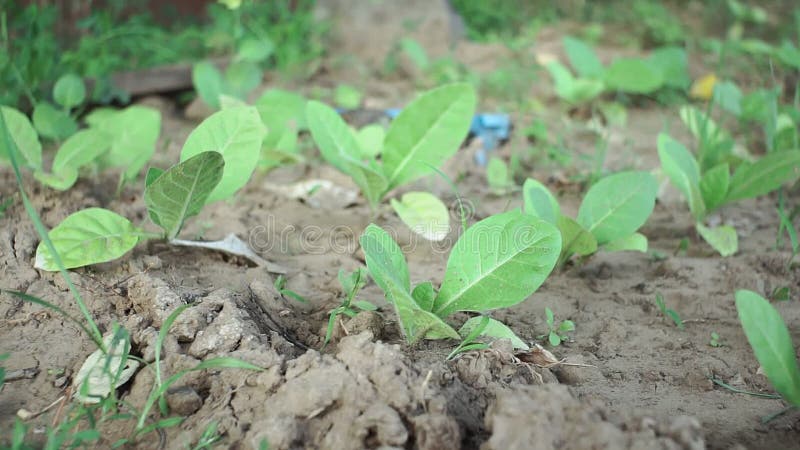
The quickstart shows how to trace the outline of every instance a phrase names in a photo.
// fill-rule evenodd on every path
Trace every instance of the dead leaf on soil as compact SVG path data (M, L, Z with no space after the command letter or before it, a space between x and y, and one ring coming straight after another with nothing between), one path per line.
M320 179L313 179L289 184L282 184L264 183L264 188L269 191L282 195L289 198L300 200L317 209L342 209L357 202L359 193L354 190L339 186L328 180Z

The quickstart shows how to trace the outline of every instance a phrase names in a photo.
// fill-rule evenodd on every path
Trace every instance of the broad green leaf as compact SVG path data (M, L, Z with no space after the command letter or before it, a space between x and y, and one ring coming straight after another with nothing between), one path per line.
M528 178L523 185L524 212L544 220L555 225L560 215L560 207L557 200L545 185L534 179Z
M741 109L742 93L736 85L730 81L721 82L715 83L713 92L712 101L721 108L737 116L741 115Z
M473 116L476 104L475 92L471 85L464 83L455 83L434 89L423 94L406 107L392 122L386 136L383 152L383 170L389 184L387 190L406 184L430 172L430 166L438 167L458 150L468 132Z
M69 137L60 147L54 158L51 171L57 174L68 168L77 169L86 165L94 161L109 148L110 142L105 134L95 129L86 129L78 132Z
M782 151L796 149L800 149L800 141L798 129L798 125L790 115L786 114L779 114L775 121L775 130L772 139L772 151Z
M323 157L335 167L351 177L367 199L371 207L378 204L387 190L387 181L378 167L374 164L367 164L361 161L359 145L351 130L336 111L324 104L316 101L309 101L306 107L306 117L310 131Z
M72 214L49 232L49 237L58 253L65 268L73 268L115 260L131 250L138 243L141 231L137 228L127 219L111 211L100 208L88 208ZM59 271L46 245L40 241L35 258L35 267L47 271Z
M85 100L86 94L85 86L82 78L74 74L64 74L56 82L53 89L53 96L55 101L62 107L66 109L71 109L81 104Z
M224 94L219 95L220 109L230 109L238 107L244 107L248 106L248 103L236 97Z
M339 84L336 88L334 94L334 103L339 107L346 109L355 109L359 107L361 103L363 95L359 90L352 86L345 84Z
M116 114L118 114L119 110L109 107L98 107L100 108L95 108L85 116L84 115L83 121L90 127L97 127L102 125L102 123L109 119Z
M574 220L566 216L558 216L557 221L557 226L562 238L562 254L565 259L574 254L581 256L591 255L597 251L598 245L596 238L587 230Z
M150 167L146 173L145 180L145 188L150 186L153 182L165 172L165 170L155 167Z
M379 124L370 124L359 129L356 135L359 144L361 159L367 159L374 158L381 154L383 150L383 144L386 133L383 126Z
M507 326L501 322L492 318L488 318L488 322L486 326L479 336L486 336L498 339L509 339L515 349L529 350L529 346L521 339ZM466 336L479 325L485 316L477 316L471 318L464 323L458 332L462 337Z
M105 167L119 167L124 168L124 177L128 180L135 179L140 171L153 155L160 132L161 126L161 115L159 111L153 108L135 105L109 115L95 127L109 135L111 143L110 149L101 159Z
M292 92L274 89L264 92L254 105L258 111L262 121L269 131L263 142L264 149L272 150L277 148L281 140L287 139L289 134L296 136L298 131L306 128L305 110L306 100L301 96Z
M247 94L259 86L263 77L263 72L256 63L245 61L237 61L228 65L225 71L225 93L241 99L246 98Z
M206 203L208 198L223 177L225 163L221 154L214 151L207 151L194 156L172 167L160 175L145 188L144 198L150 217L155 217L154 222L164 229L167 239L174 239L180 231L186 219L198 214Z
M264 61L271 56L274 51L274 44L271 40L267 39L246 38L241 43L236 54L236 60L247 61L256 63Z
M686 198L693 216L698 220L704 217L706 209L700 187L700 172L699 167L693 155L679 142L673 139L665 133L660 133L658 137L658 153L662 168L672 183Z
M516 210L487 218L471 226L456 243L449 256L444 279L434 305L434 313L440 317L445 317L456 311L483 311L511 306L525 300L543 283L554 267L561 249L561 234L552 224Z
M649 64L658 69L661 73L664 81L664 85L684 90L690 86L691 82L688 70L688 62L685 49L677 47L663 47L653 51L647 60Z
M219 97L223 92L224 81L221 73L211 62L206 61L194 64L192 72L192 82L199 96L206 104L215 109L220 109Z
M725 225L709 228L700 223L696 223L696 228L703 239L723 257L732 256L738 249L738 237L735 229L731 226Z
M591 187L584 198L578 212L577 222L594 235L599 246L634 233L644 224L654 209L657 187L657 182L650 173L631 171L618 173L604 178Z
M727 195L730 183L730 171L728 163L723 163L714 167L702 175L699 188L705 205L708 211L712 211L724 203Z
M263 139L266 132L256 108L252 107L241 107L217 112L202 122L188 137L181 152L181 161L185 161L194 156L207 151L214 151L220 153L224 159L224 171L221 179L207 199L206 204L232 197L236 192L248 182L258 162Z
M632 234L615 240L604 245L604 250L609 251L632 251L647 252L648 248L648 241L646 237L640 233L634 233Z
M382 229L374 224L370 224L359 239L366 258L366 263L372 277L385 294L387 298L394 306L402 329L409 344L413 343L422 338L436 339L443 338L459 338L458 333L434 314L422 309L411 296L407 265L401 250L394 240Z
M796 179L800 174L800 149L791 151L773 152L766 155L754 163L744 163L739 166L731 178L729 191L725 203L742 199L758 197L777 189L786 182Z
M65 111L59 110L49 103L43 102L37 104L34 109L32 116L34 126L40 135L46 138L54 140L62 140L73 134L77 131L78 126L74 119Z
M486 173L487 183L492 191L497 194L504 194L513 184L509 172L508 167L504 161L497 157L491 157L487 166Z
M646 94L654 92L663 86L664 80L662 73L641 59L631 58L622 58L614 61L608 68L605 73L605 81L608 87L612 89L635 94Z
M11 138L15 144L19 154L21 155L25 165L34 170L41 170L42 166L42 148L36 131L28 118L22 112L10 107L0 105L0 111L3 115ZM0 139L0 161L8 162L10 149L6 148L6 139Z
M74 185L78 178L79 172L77 169L71 167L67 167L56 173L49 173L42 171L38 171L34 172L34 177L42 183L54 189L61 191L65 191Z
M433 285L429 280L418 284L412 291L412 297L420 308L426 311L432 311L434 301L436 294Z
M700 167L701 173L727 160L734 148L734 142L730 135L703 112L691 106L685 106L680 109L680 116L683 122L698 141L698 155L697 159Z
M440 241L446 237L450 230L449 213L446 207L439 198L427 192L408 192L402 196L400 201L391 198L391 205L402 221L415 233L430 241Z
M545 66L555 83L555 89L558 96L570 103L574 104L578 104L590 101L599 95L604 90L604 84L602 80L588 79L575 79L568 69L557 61L552 61Z
M778 311L765 299L756 293L748 290L738 290L735 295L738 315L748 340L761 367L777 392L788 402L796 407L800 407L800 368L795 356L795 351L789 332Z
M602 78L605 69L593 49L583 41L567 35L563 40L564 47L571 66L577 73L580 77L591 78Z

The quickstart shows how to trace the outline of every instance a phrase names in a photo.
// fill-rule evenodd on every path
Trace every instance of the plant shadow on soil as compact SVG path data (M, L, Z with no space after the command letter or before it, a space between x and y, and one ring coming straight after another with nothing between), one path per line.
M612 448L786 448L799 445L800 415L793 412L761 425L760 418L783 409L782 402L734 394L713 385L710 376L745 390L770 391L738 323L732 292L744 288L766 293L783 286L800 292L800 272L784 267L790 253L773 249L778 220L771 197L723 209L722 217L737 221L742 245L737 256L721 259L691 233L689 214L681 203L661 202L643 231L665 258L636 253L597 255L583 265L572 265L552 275L534 296L518 306L493 313L529 343L545 332L544 307L550 307L558 319L571 319L578 328L554 354L588 367L563 366L545 370L519 361L502 345L445 362L453 342L425 342L409 347L402 343L391 308L372 282L358 297L380 304L379 314L363 314L337 324L335 341L323 354L319 353L330 309L342 298L336 273L363 265L363 256L355 243L372 215L363 202L345 208L327 209L280 195L265 186L321 178L352 189L349 180L325 166L302 166L256 176L234 201L214 204L189 225L183 235L216 239L232 232L253 242L265 257L287 268L288 287L307 298L307 305L281 296L273 287L274 275L245 261L211 252L146 243L119 261L71 272L94 316L107 331L115 320L131 332L135 353L151 361L159 325L179 304L192 303L171 329L163 349L166 376L212 356L233 356L266 368L258 373L239 370L202 371L185 376L167 396L172 413L188 417L180 426L167 431L167 448L185 448L214 420L231 448L256 448L265 437L273 448L417 448L421 449ZM9 429L18 408L39 411L58 397L94 345L74 325L37 307L3 295L0 304L0 353L11 353L4 366L10 369L36 368L35 378L9 382L0 393L0 429ZM0 271L3 288L21 290L72 311L75 307L60 276L31 268L38 239L18 200L0 220ZM90 206L105 206L143 224L147 215L137 189L128 187L118 199L108 195L116 181L110 177L93 184L83 181L67 193L56 194L31 183L26 186L46 225L52 227L71 212ZM458 183L464 197L474 201L474 220L520 204L519 194L512 199L491 196L480 173L473 169ZM628 137L642 146L629 151L642 157L632 163L650 170L655 164L654 138L662 125L656 114L629 114ZM413 282L442 279L447 251L420 244L407 254ZM166 102L157 101L166 117L162 140L181 142L193 125L177 117ZM153 383L152 372L141 369L123 393L127 402L141 406ZM686 330L678 330L654 305L657 291L685 319ZM386 208L374 220L397 231L401 247L413 237ZM445 170L451 177L471 165L473 147L467 147L450 161ZM800 311L788 302L777 303L790 330L800 330ZM453 200L445 183L426 179L423 187ZM1 170L1 196L14 195L12 174ZM103 430L106 444L130 431L121 427ZM579 200L569 193L563 198L565 211L575 210ZM684 236L691 239L688 254L673 253ZM711 331L720 334L725 347L709 346ZM140 448L155 448L157 435L141 441ZM158 157L175 160L176 146ZM53 418L46 413L33 423L44 424ZM548 179L545 169L533 175Z

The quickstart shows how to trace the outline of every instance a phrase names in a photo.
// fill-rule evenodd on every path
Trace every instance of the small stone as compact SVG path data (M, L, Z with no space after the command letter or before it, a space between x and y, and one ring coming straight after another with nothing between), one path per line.
M154 270L161 269L163 265L162 260L158 256L152 255L147 255L143 257L144 268Z
M192 414L199 410L202 406L203 400L195 390L187 386L182 386L180 387L172 388L167 391L166 396L167 402L170 409L175 414L183 416L187 416Z
M358 334L364 331L368 331L372 333L374 339L379 340L383 334L384 324L384 319L380 314L374 311L362 311L346 323L345 327L350 334Z

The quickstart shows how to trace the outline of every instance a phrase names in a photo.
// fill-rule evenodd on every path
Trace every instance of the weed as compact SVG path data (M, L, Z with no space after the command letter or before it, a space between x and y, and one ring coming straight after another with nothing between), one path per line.
M274 282L274 287L282 296L289 297L299 302L304 303L308 303L308 301L302 296L294 291L285 288L286 279L283 275L279 275Z
M709 343L710 346L716 348L720 347L724 345L721 340L719 334L715 332L711 332Z
M361 300L355 300L356 295L360 290L368 281L368 273L366 269L362 267L348 274L344 269L340 269L337 277L344 293L344 297L341 305L330 311L329 319L323 345L321 351L326 347L332 337L336 322L336 318L340 315L344 315L352 318L360 311L373 311L378 310L376 306L369 302Z
M567 332L575 331L575 326L574 322L570 320L566 320L556 323L554 315L550 308L546 307L545 310L545 317L548 328L548 334L537 337L540 339L548 338L547 339L551 346L555 347L560 345L564 340L568 339Z
M683 322L680 316L674 309L668 308L666 306L663 295L660 293L656 293L655 302L659 310L662 314L671 319L678 329L683 330L685 327Z

